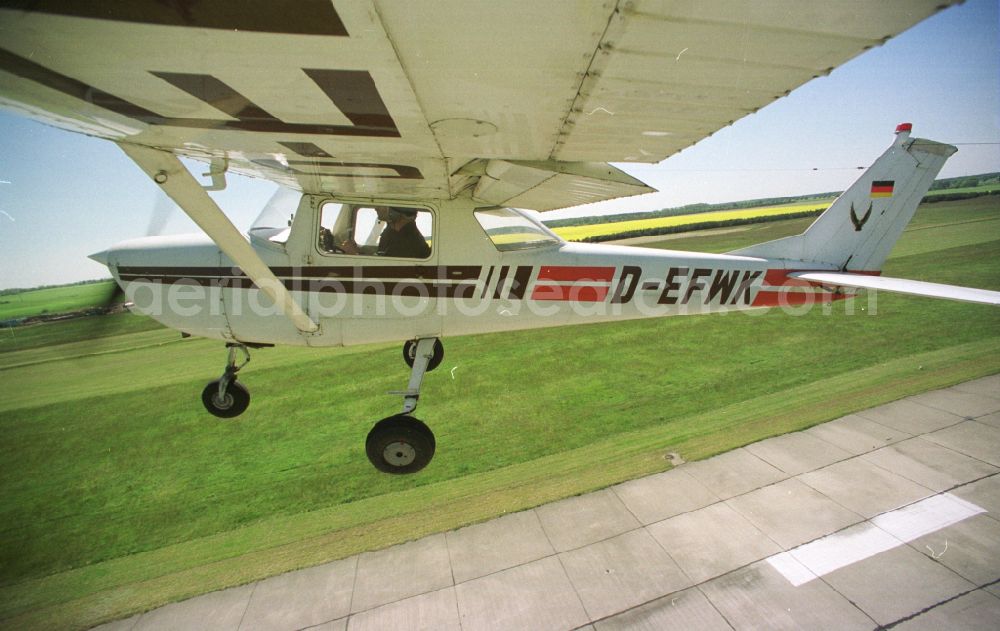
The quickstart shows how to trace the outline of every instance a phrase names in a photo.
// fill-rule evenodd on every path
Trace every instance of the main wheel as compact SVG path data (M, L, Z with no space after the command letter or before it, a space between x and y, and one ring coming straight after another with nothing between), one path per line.
M435 340L433 348L433 354L428 364L426 371L429 372L435 369L441 362L444 356L443 344L439 340ZM416 340L410 340L404 343L403 352L403 357L408 367L412 368L415 360L417 344Z
M219 379L209 383L202 392L202 401L206 409L215 416L222 418L232 418L240 415L246 410L250 402L250 393L244 385L235 380L231 381L224 395L219 397Z
M373 466L383 472L393 474L407 474L414 473L424 468L431 460L435 451L435 440L432 432L424 423L408 415L400 414L380 420L369 433L366 442L366 453Z

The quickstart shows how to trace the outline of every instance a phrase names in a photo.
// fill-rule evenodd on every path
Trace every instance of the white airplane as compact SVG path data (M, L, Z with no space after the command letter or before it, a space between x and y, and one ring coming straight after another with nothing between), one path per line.
M1000 305L1000 293L880 277L881 265L954 146L910 137L910 125L900 125L891 146L804 234L719 255L564 242L519 207L541 211L648 192L651 188L602 161L656 163L909 27L941 8L939 0L898 0L893 2L578 0L558 2L475 0L305 0L101 3L42 0L0 3L0 105L50 124L116 142L206 233L197 236L144 238L122 243L92 257L106 264L137 310L187 334L223 340L229 349L225 372L203 390L203 403L215 416L234 417L245 411L251 397L236 375L249 358L247 348L284 344L335 346L399 340L411 370L400 413L379 421L367 436L366 455L381 472L412 473L426 466L436 450L433 433L414 416L424 375L440 363L446 336L839 300L864 287ZM223 188L227 171L267 178L295 192L279 194L246 235L240 233L205 191ZM208 161L212 186L202 186L177 158Z

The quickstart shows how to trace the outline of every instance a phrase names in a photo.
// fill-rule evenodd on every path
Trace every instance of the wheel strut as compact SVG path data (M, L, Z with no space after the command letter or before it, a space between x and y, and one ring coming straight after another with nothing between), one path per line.
M424 423L410 415L416 409L424 374L437 366L443 357L443 347L438 339L433 337L407 342L403 351L404 359L412 368L407 390L389 393L403 396L403 407L401 413L384 419L376 424L369 433L366 443L366 452L370 461L378 470L392 474L411 474L423 469L433 457L435 449L434 435Z
M249 351L245 345L237 343L227 343L228 354L227 363L223 374L218 381L218 396L219 400L224 399L230 385L236 378L238 371L247 365L250 360L250 356ZM243 357L243 361L237 365L237 351L242 353Z
M412 359L410 379L406 391L393 391L389 394L402 395L404 400L402 414L409 414L415 410L419 399L422 380L426 372L433 369L440 361L443 351L440 341L436 338L421 338L416 341L415 348L409 352L404 351L404 356L411 355ZM414 344L408 341L407 345ZM437 358L436 362L432 361Z

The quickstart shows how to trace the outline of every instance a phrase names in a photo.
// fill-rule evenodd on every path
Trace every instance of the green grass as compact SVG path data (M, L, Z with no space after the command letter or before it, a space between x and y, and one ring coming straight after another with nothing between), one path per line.
M1000 202L994 198L981 197L973 199L922 206L906 230L906 236L899 241L892 252L893 259L911 253L935 251L940 248L940 239L947 239L951 247L994 240L1000 235ZM719 230L711 230L688 233L681 239L676 238L642 244L642 247L722 253L752 244L799 234L811 225L815 218L804 218L772 223L764 223ZM949 226L953 228L943 233L934 229ZM957 226L966 223L973 224L962 229Z
M747 245L799 234L805 230L816 218L801 218L768 223L761 223L735 227L684 233L682 237L639 244L643 247L672 250L686 250L704 252L721 253L733 250Z
M164 331L164 327L152 319L127 312L108 316L89 316L51 323L42 323L0 329L0 366L5 365L9 358L5 358L4 354L46 347L54 348L56 353L62 344L70 344L83 340L93 340L133 333L153 331ZM176 339L180 334L173 330L170 336Z
M129 331L94 342L66 342L61 334L45 334L62 343L23 348L0 355L0 442L3 540L0 550L0 621L13 628L81 627L133 613L191 595L397 543L668 468L663 453L674 450L690 461L906 395L1000 371L1000 311L992 307L880 294L874 303L866 297L792 318L778 311L649 320L448 339L444 365L427 377L418 415L435 429L439 453L424 473L406 478L375 473L364 457L362 440L374 421L397 410L399 398L382 395L403 385L407 375L395 345L335 350L280 348L257 351L242 379L255 393L250 410L237 421L218 421L201 410L199 391L222 367L220 344L186 339L165 330ZM983 199L923 206L884 270L890 275L1000 289L1000 207ZM665 241L666 248L721 251L801 231L800 221ZM124 315L110 328L130 326Z
M986 194L991 193L996 191L1000 191L1000 184L995 183L991 184L985 184L972 187L968 187L949 189L941 189L928 191L927 196L932 197L951 194L977 193Z
M102 304L113 291L113 280L94 283L46 288L26 291L14 294L0 295L0 321L10 319L36 315L62 313Z

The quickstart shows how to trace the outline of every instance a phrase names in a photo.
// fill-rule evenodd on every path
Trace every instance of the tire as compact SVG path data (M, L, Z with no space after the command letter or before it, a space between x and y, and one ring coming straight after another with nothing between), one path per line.
M425 467L432 459L435 451L435 440L432 432L424 423L413 417L404 414L400 414L380 420L369 433L366 442L366 453L373 466L380 471L395 475L416 473Z
M219 379L209 383L202 392L202 401L206 409L212 414L220 418L232 418L240 415L246 410L250 402L250 393L244 385L235 380L231 381L222 400L218 400Z
M433 354L428 364L426 371L429 372L438 367L443 360L444 354L443 345L439 339L436 339L433 348ZM412 368L414 363L417 344L416 340L410 340L404 343L403 350L403 357L408 367Z

